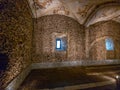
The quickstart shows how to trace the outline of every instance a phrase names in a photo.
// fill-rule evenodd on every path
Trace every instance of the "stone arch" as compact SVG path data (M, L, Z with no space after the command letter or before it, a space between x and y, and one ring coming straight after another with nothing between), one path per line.
M86 25L87 27L98 22L102 21L106 21L111 20L111 19L116 17L119 16L120 16L120 3L112 2L111 3L101 4L103 5L98 5L93 11L87 19L85 23L85 27Z
M119 59L120 57L118 54L120 53L119 51L120 49L120 42L119 37L120 39L119 23L118 23L114 21L108 21L106 22L101 22L97 23L94 25L90 26L88 30L89 34L88 37L89 35L89 41L87 47L88 47L86 53L87 51L86 57L87 55L87 58L98 60L111 59ZM113 41L115 46L114 45L114 50L106 50L105 43L105 39L108 38L112 38Z

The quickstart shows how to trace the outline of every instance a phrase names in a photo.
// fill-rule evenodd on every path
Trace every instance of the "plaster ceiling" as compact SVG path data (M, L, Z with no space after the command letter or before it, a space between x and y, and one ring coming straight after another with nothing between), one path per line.
M56 14L64 15L75 19L76 20L81 24L83 24L87 26L88 26L97 22L106 20L110 20L110 19L114 20L118 22L120 22L120 0L28 0L31 8L32 10L33 16L34 18L38 18L42 16Z

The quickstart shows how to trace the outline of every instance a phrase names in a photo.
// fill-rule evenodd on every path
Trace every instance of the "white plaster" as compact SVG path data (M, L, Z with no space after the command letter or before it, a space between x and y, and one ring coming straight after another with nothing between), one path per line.
M38 0L38 4L38 6L36 6L34 4L34 0L29 0L28 1L30 6L33 14L34 16L34 18L38 18L42 16L49 15L58 14L67 16L72 18L76 20L81 24L87 23L84 25L88 26L100 21L110 20L111 19L115 17L119 14L120 14L120 9L118 8L120 5L116 6L115 6L113 2L111 5L113 7L109 8L111 7L107 5L101 9L98 10L98 8L94 13L94 11L96 7L97 6L101 4L106 3L111 1L115 1L113 0L96 0L98 1L94 0ZM90 17L89 22L87 21L86 23L86 21L89 16ZM40 8L39 7L39 5L42 5L43 7L44 8ZM54 10L57 10L57 13L54 13ZM70 13L68 14L66 14L66 11ZM35 7L38 7L38 8L36 10ZM45 4L42 4L43 2ZM62 8L64 7L65 9ZM90 14L93 13L92 15ZM35 0L36 2L37 0ZM119 2L118 3L119 5Z

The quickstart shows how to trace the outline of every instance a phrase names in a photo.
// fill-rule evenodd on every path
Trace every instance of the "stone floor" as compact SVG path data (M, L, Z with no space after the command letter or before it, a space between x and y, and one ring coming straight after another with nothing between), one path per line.
M109 79L105 78L104 77L105 74L101 75L103 74L97 75L92 74L94 75L90 74L96 72L102 73L105 72L109 72L113 71L113 72L117 71L117 73L119 72L116 70L120 70L118 68L119 66L114 68L112 67L107 67L109 68L103 67L98 67L100 68L94 67L96 68L89 67L83 68L85 67L68 67L60 68L46 69L32 70L28 76L21 85L18 90L33 90L48 89L52 89L58 87L62 87L78 85L90 83L94 83L106 81L109 81ZM112 85L105 86L103 87L96 88L82 89L85 90L115 90L115 86L114 83L112 87ZM113 75L115 74L111 75L111 72L110 74L106 74L107 75L111 77L113 77ZM110 87L111 86L111 89L107 87ZM100 89L101 88L103 89ZM104 89L105 88L107 89Z
M115 85L105 85L107 86L97 87L85 89L79 89L82 90L120 90L116 88L115 89Z

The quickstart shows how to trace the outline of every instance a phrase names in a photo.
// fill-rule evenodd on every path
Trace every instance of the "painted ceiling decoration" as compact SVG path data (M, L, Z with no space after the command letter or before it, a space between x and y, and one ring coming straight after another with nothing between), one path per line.
M46 9L51 3L52 5L52 0L34 0L33 7L35 7L35 9L38 9L36 10L41 9Z
M28 0L34 16L32 17L37 18L38 18L42 16L56 14L64 15L72 18L76 20L81 24L83 24L87 26L88 26L100 21L109 20L111 19L116 21L119 22L120 22L120 0Z

